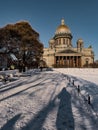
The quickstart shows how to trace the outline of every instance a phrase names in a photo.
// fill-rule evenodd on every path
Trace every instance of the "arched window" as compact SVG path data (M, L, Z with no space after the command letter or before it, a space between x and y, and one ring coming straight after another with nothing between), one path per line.
M65 38L63 38L63 44L65 44Z
M56 43L58 46L58 40L57 38Z
M89 60L90 59L86 58L85 63L86 66L90 65L89 64Z
M61 44L61 39L59 39L59 44Z
M66 40L66 44L68 45L68 37Z

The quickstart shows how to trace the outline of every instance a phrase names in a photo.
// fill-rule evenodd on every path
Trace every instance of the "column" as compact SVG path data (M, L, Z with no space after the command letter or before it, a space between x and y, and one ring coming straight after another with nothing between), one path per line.
M65 56L65 68L67 65L67 56Z
M72 67L72 55L70 58L70 67Z
M71 67L71 57L69 55L69 67Z
M78 55L76 58L76 67L79 67L78 62Z
M60 67L60 56L58 56L59 65Z
M54 55L54 65L56 65L56 57Z
M81 67L81 59L80 55L78 61L79 67Z
M63 55L61 58L61 64L63 67Z
M74 56L72 56L72 67L74 67Z

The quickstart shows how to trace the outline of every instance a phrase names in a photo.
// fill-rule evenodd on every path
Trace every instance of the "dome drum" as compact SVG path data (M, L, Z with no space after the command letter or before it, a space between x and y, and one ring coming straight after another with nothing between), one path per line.
M72 39L72 35L70 34L66 34L68 33L64 34L60 33L62 34L56 34L54 37L54 39L60 38L64 38L62 37L66 38L64 37L71 39Z

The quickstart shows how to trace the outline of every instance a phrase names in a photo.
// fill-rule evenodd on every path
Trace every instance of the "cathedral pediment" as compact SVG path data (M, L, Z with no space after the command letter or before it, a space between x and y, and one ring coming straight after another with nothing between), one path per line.
M81 56L81 53L77 52L77 50L75 51L71 49L65 49L67 50L60 51L55 53L55 56Z
M58 53L79 53L70 49L68 49L66 50L61 51Z

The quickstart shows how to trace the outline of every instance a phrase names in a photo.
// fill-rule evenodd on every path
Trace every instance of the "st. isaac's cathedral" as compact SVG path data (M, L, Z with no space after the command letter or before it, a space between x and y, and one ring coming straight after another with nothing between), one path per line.
M64 19L63 20L62 18L61 23L57 28L55 32L54 37L50 39L49 44L49 48L44 48L43 59L46 63L47 66L50 67L83 67L88 66L88 65L93 63L94 61L94 54L91 46L90 46L87 48L84 47L84 43L82 39L78 39L76 43L76 47L73 47L72 43L72 39L73 37L69 28L66 24L65 26Z

